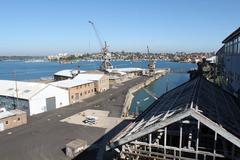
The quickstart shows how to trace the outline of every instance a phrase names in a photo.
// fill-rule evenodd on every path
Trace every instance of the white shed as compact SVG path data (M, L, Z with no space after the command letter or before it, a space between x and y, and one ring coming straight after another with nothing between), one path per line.
M40 113L65 106L69 105L69 98L68 91L48 84L39 83L31 82L16 81L6 80L0 80L1 87L0 88L0 105L3 106L8 109L13 109L17 108L26 111L31 115L37 114Z

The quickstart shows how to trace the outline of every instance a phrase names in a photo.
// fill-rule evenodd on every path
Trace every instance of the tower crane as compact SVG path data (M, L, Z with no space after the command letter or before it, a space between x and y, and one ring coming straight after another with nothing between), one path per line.
M110 62L111 58L111 54L108 50L108 47L106 41L105 42L103 46L103 43L99 35L94 23L92 21L88 21L91 25L92 26L96 36L99 42L101 49L103 61L100 67L101 70L106 71L108 69L113 69L113 67L111 63Z

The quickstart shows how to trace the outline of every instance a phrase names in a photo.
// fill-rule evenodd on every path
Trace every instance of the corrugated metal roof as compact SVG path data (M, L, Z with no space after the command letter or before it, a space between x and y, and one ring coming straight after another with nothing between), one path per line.
M0 112L0 119L6 118L12 116L16 115L15 114L8 111L4 111L6 112Z
M233 32L226 38L222 41L222 43L226 43L233 39L234 38L238 35L240 34L240 27Z
M66 88L71 88L76 86L85 85L83 84L93 83L93 81L85 80L78 80L73 79L69 80L65 80L49 83L52 85L57 87Z
M63 76L67 77L72 78L74 74L77 75L78 74L78 70L68 69L63 70L59 71L53 74L59 76ZM80 70L80 73L83 73L87 71Z
M15 109L13 110L2 112L0 112L0 119L6 118L12 116L27 113L18 109Z
M198 77L193 80L187 82L172 90L168 92L163 95L150 106L122 131L110 142L114 142L123 138L128 139L127 137L134 135L139 135L142 131L146 131L160 123L177 115L180 115L188 111L193 112L193 111L207 118L212 122L217 124L222 127L218 129L224 128L231 134L239 138L240 138L240 109L233 96L226 92L224 90L202 77Z
M105 74L78 74L75 78L74 76L74 80L84 80L97 81L101 79L104 75Z
M107 72L111 72L109 73L114 72L128 72L141 71L145 70L146 69L138 68L116 68L114 69L107 69Z
M16 87L17 85L18 94L18 98L25 99L29 99L43 89L48 86L47 84L31 82L16 81L6 80L0 80L1 87L0 88L0 95L4 96L13 97L17 97Z

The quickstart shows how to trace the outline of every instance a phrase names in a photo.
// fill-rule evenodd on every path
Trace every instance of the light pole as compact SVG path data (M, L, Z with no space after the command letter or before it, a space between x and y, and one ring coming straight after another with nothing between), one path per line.
M136 118L140 113L140 104L141 102L145 102L145 101L149 100L149 97L147 97L143 99L136 102L137 103L136 107L135 116Z

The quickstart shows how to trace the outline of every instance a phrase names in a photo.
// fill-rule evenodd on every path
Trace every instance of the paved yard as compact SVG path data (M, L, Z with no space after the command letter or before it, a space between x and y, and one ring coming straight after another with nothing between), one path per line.
M124 83L125 85L118 86L88 99L86 101L48 112L33 116L28 118L28 124L23 126L4 131L0 133L0 160L5 160L68 160L64 153L65 144L76 138L87 140L88 144L94 144L85 152L77 157L80 159L96 159L97 156L100 160L103 157L105 144L110 136L105 136L105 128L92 127L60 122L63 119L88 109L94 109L108 111L110 117L120 117L121 115L122 109L126 94L129 88L136 84L143 82L147 78L143 77L140 77ZM10 132L13 134L8 134Z
M73 124L86 126L91 127L105 128L106 130L106 132L110 130L117 125L123 120L122 118L114 117L109 117L109 111L105 111L99 110L88 109L88 110L83 111L66 118L61 120L61 122L66 123L68 123ZM90 116L95 117L96 119L96 123L94 124L84 123L84 119L85 120L87 119L85 118Z

